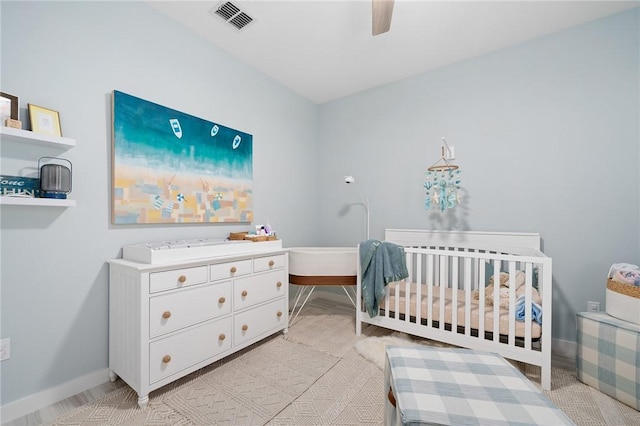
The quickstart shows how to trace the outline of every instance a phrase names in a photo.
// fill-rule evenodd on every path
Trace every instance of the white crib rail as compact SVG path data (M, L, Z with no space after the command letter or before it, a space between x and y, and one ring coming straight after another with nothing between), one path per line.
M529 255L517 255L494 251L455 247L405 247L406 260L409 276L405 281L386 288L386 295L378 316L370 317L362 306L360 282L361 272L358 265L356 333L360 335L362 322L372 324L418 336L472 349L496 352L507 358L539 366L542 370L541 381L543 389L550 389L550 377L552 300L551 259L535 248L528 249ZM485 272L490 263L493 267L493 283L500 283L500 271L509 273L508 303L509 307L508 332L500 332L500 305L496 302L492 306L484 303L486 295L496 301L501 297L499 285L494 286L493 294L486 294ZM525 276L524 337L516 337L516 271L523 271ZM537 269L537 289L542 300L543 318L540 339L532 339L532 313L534 273ZM473 306L472 294L476 289L479 294L477 327L472 327L471 311ZM464 320L459 319L457 309L459 301L457 290L464 290ZM448 289L450 291L452 308L450 318L445 317L445 307L443 302ZM437 297L440 301L437 317L434 317L433 302ZM485 312L493 312L492 324L485 324ZM411 294L412 284L415 289L415 298L401 296ZM421 303L423 296L427 299L425 313ZM405 300L401 310L400 300ZM394 306L390 306L390 300L394 300Z

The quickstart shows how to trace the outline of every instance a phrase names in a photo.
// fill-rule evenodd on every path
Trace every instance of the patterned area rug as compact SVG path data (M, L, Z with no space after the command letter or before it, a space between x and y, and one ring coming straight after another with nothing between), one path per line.
M233 356L198 371L173 384L151 393L147 408L141 411L137 406L137 394L127 386L110 393L102 398L71 411L56 420L54 425L211 425L250 425L265 424L302 394L340 360L310 347L286 340L278 334Z
M187 376L150 394L150 401L145 411L137 408L137 395L126 385L94 401L71 410L54 421L43 424L87 426L94 425L302 425L384 425L384 381L382 370L362 355L357 348L364 339L377 346L393 333L380 327L364 326L362 336L355 336L354 307L320 299L309 303L286 336L278 334ZM574 371L553 367L552 372L552 390L543 393L578 425L640 425L639 412L578 381ZM522 364L518 368L539 387L539 368ZM412 339L412 343L442 345L423 339ZM395 334L394 338L406 340L406 335Z

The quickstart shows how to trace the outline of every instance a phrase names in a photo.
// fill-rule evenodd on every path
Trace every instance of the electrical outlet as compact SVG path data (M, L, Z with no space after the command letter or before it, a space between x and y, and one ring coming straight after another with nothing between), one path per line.
M587 303L587 308L588 312L600 312L600 304L599 302L589 301Z
M0 361L2 361L10 359L10 338L5 338L7 339L2 339L0 342Z

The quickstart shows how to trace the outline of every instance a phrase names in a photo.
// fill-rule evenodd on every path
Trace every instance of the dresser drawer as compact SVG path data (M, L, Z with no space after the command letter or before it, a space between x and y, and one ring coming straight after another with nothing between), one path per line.
M275 255L256 258L253 260L254 264L254 272L260 272L265 271L282 268L285 266L285 254L278 254L280 255Z
M284 296L286 289L285 275L283 269L271 272L255 275L248 277L234 280L233 285L233 307L235 311L243 309L274 298Z
M151 384L170 376L218 354L231 349L232 345L231 332L232 319L230 317L209 322L186 331L177 335L151 343L149 349L149 380Z
M217 317L231 312L231 282L224 282L217 284L183 290L150 298L149 315L149 333L151 338Z
M200 267L188 268L152 273L150 275L149 292L153 293L165 290L185 287L191 285L205 283L208 281L207 276L207 266L202 266Z
M286 325L287 319L287 314L285 308L285 299L281 298L234 316L234 346L240 345L274 329L281 328Z
M252 262L249 258L248 260L241 260L232 262L210 265L210 280L212 281L222 279L226 279L250 274L252 271Z

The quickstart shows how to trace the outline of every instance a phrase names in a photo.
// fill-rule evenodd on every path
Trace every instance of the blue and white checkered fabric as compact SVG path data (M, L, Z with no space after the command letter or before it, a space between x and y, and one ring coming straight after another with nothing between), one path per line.
M549 400L519 371L499 355L492 353L452 348L410 347L388 346L387 351L387 372L390 376L389 383L395 397L401 425L427 424L460 425L553 425L574 424L571 420Z
M577 313L577 376L580 381L640 411L640 325L621 320L604 313L585 313Z

